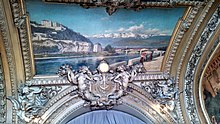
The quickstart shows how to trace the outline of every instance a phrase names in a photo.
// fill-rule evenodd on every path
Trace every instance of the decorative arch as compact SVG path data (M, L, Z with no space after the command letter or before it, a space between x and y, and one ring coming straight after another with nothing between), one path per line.
M136 6L137 10L149 7L165 7L186 6L188 7L183 18L179 20L173 33L170 44L163 61L162 72L157 72L153 73L147 72L137 74L129 83L125 93L116 99L122 102L119 104L111 104L110 108L114 110L122 111L138 117L145 122L160 123L210 123L210 119L206 113L201 92L202 78L209 62L215 53L219 43L218 37L220 33L219 22L219 0L211 0L209 1L183 1L155 2L148 2L144 5ZM79 87L73 85L70 81L64 78L56 76L50 77L40 77L34 76L34 67L31 43L29 42L30 38L28 23L29 19L24 10L23 0L17 0L5 1L1 0L0 3L0 21L2 22L0 25L2 35L1 42L4 49L1 49L1 58L5 58L1 64L6 71L0 75L1 78L6 76L4 85L8 91L4 90L4 95L13 102L14 107L4 98L4 111L9 110L7 117L0 116L3 122L12 123L64 123L71 119L84 113L92 111L91 104L85 106L85 100L75 91ZM36 109L37 113L33 113L29 115L28 111L24 111L25 106L19 105L22 101L21 97L24 89L28 89L30 94L29 97L39 98L44 102L34 101L24 101L36 105L40 105L42 109ZM117 9L124 6L120 4L118 7L116 2L114 6L108 6L105 4L99 3L96 5L108 7L107 11L111 14ZM166 90L172 91L171 97L167 97ZM91 6L86 2L80 6L87 7ZM157 88L159 93L151 92ZM170 80L173 85L168 86ZM19 89L20 82L24 82ZM49 0L44 0L47 2L52 2ZM131 5L137 5L133 3ZM7 76L3 75L7 73Z
M120 111L125 112L138 118L147 123L177 123L177 118L178 118L174 109L175 107L175 94L177 93L174 80L167 75L162 73L161 74L144 76L144 73L138 72L133 78L132 74L135 69L131 70L133 71L125 70L127 73L115 72L115 74L108 73L104 73L100 72L101 75L97 74L89 75L96 79L96 76L103 76L107 82L100 80L90 80L88 79L84 81L91 85L86 85L86 89L82 89L79 84L81 80L76 80L76 85L71 84L70 79L74 79L74 77L69 78L65 79L66 78L58 77L54 80L48 79L38 79L30 81L23 85L19 88L18 99L12 97L8 97L15 107L18 116L21 122L32 123L58 123L66 123L71 119L82 114L90 111L103 109L105 110L111 109ZM130 82L125 82L128 80L123 79L121 83L127 83L129 86L119 84L121 82L116 82L111 78L116 79L117 76L122 74L126 75L130 77L127 77L133 80ZM84 77L89 76L84 71L78 73ZM103 83L106 83L107 88L102 88ZM61 71L62 75L68 74L67 72ZM62 67L65 70L69 70L67 65L66 68ZM130 75L126 74L132 73ZM110 89L107 87L111 87Z
M157 101L151 98L152 96L148 93L139 87L132 84L130 84L129 87L132 92L130 92L125 96L121 98L121 104L113 106L114 107L109 110L114 110L124 112L129 114L140 119L141 120L146 123L176 123L176 121L172 114L170 114L168 110L162 107L160 103ZM83 114L89 112L96 110L103 110L101 109L94 109L89 106L85 106L85 100L84 100L78 96L77 95L73 96L71 94L73 90L72 86L70 86L60 93L50 101L48 103L44 110L41 111L40 118L36 119L37 120L32 120L32 122L43 123L50 123L59 124L66 123L71 120L71 119Z
M209 13L203 13L199 18L205 21L203 25L199 25L202 23L197 23L197 28L193 29L193 33L189 36L187 40L189 40L187 44L185 48L183 53L181 52L182 56L177 60L175 60L172 62L178 65L171 68L171 74L177 73L177 82L181 91L180 98L180 105L182 109L182 113L185 121L185 123L212 123L207 120L207 115L204 115L205 112L204 105L201 101L201 75L204 71L204 68L212 53L216 52L215 50L220 40L216 40L219 34L219 3L216 1L210 1L207 5L204 10L209 8Z

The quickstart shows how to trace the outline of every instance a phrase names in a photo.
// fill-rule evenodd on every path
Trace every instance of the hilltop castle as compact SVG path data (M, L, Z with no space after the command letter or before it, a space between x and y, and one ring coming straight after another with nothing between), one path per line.
M66 30L66 29L62 24L55 22L53 22L49 20L42 20L41 23L42 27L44 27L54 29L57 31Z

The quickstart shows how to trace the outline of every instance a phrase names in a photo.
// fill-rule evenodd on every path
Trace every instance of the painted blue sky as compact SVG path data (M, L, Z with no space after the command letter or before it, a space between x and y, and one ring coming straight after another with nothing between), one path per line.
M72 4L49 4L41 2L41 0L26 0L27 11L30 15L31 21L35 21L39 23L43 20L49 20L60 23L66 26L83 35L87 36L91 36L99 34L116 33L127 33L125 32L152 34L166 34L171 35L174 27L179 18L181 18L184 12L184 8L172 8L168 9L166 8L162 9L152 8L142 10L137 12L132 10L120 9L111 16L106 13L105 8L96 8L84 9L78 5Z

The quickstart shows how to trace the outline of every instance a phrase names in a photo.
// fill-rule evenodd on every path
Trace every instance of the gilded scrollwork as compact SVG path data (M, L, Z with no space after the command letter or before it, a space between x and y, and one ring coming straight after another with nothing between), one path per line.
M17 112L18 113L16 113L19 118L25 122L30 122L34 119L39 117L38 115L40 110L42 110L48 101L53 97L58 94L59 90L60 92L62 88L61 86L47 86L37 87L30 85L32 84L24 83L26 84L21 84L21 85L18 91L18 95L17 100L15 97L11 96L7 97L7 99L11 101L13 105Z

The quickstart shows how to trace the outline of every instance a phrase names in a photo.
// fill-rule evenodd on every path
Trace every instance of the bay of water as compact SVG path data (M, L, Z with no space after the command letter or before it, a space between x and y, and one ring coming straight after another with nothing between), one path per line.
M61 58L43 59L35 59L36 76L37 75L56 75L57 72L61 65L68 64L72 66L73 68L73 70L77 70L82 66L87 66L91 69L89 70L95 71L98 66L100 62L100 61L104 60L111 64L124 61L128 61L130 59L136 58L140 56L139 54L134 54L136 55L125 55L113 56L109 56L91 57L79 57L65 58Z

